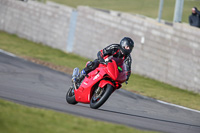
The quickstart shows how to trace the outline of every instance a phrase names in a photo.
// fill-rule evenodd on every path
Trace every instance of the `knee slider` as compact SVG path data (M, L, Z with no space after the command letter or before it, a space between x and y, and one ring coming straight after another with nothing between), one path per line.
M88 68L91 69L93 68L94 64L91 60L87 65Z

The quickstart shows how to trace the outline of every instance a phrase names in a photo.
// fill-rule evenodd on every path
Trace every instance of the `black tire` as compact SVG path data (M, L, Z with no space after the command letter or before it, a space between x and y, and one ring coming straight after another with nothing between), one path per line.
M67 103L72 104L77 104L78 103L75 99L75 95L73 91L75 90L71 87L70 87L66 95L66 99Z
M95 89L92 97L90 101L90 107L94 109L97 109L104 104L109 97L112 93L114 88L109 84L107 84L104 88L104 90L99 99L96 99L95 96L95 92L97 88Z

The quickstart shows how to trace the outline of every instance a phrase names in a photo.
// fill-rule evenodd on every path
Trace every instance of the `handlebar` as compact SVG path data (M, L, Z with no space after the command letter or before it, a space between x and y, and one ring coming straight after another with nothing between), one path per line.
M105 62L109 62L113 57L114 56L110 56L106 58L105 61Z

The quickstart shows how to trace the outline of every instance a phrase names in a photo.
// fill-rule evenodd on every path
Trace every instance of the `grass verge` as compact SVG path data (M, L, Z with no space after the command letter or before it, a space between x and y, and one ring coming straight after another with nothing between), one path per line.
M10 102L2 100L0 100L0 127L1 133L34 133L38 132L45 133L60 133L64 132L73 133L93 133L91 132L98 133L106 132L111 133L152 133L147 131L143 131L120 125L97 121L85 118L75 116L66 114L64 113L54 111L28 107Z
M50 0L61 4L62 4L70 6L75 8L80 5L90 6L93 7L110 10L114 10L131 13L144 15L152 18L156 18L158 17L159 5L160 0ZM172 22L173 20L175 5L176 0L168 0L164 1L162 16L163 21L164 20L167 20ZM182 22L184 22L188 23L188 17L191 13L191 8L195 6L200 9L199 2L199 0L185 0L184 3L183 13L182 18Z
M25 39L20 38L15 35L11 35L0 31L0 49L2 49L13 53L19 56L26 56L31 57L45 61L55 65L64 67L69 68L71 69L75 67L84 68L85 64L88 60L89 59L83 58L73 54L69 54L56 49L29 41ZM200 110L200 94L196 94L196 93L181 89L152 79L148 78L135 74L130 77L128 85L123 84L123 88L143 95L168 102L180 105L194 109Z

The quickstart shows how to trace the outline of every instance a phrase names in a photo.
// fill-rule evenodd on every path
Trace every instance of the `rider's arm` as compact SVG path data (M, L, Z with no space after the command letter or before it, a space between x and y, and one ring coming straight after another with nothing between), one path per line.
M112 44L108 46L101 50L97 53L97 56L100 61L103 61L110 56L114 54L117 49L118 49L119 45L115 44Z
M104 59L108 57L109 56L113 55L119 48L119 45L117 44L112 44L108 46L102 50L102 52Z
M132 60L131 56L128 56L125 60L126 67L127 69L127 74L126 72L127 76L127 80L126 80L127 82L131 74L131 68Z
M200 11L195 7L195 9L196 13L200 15Z

